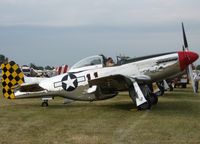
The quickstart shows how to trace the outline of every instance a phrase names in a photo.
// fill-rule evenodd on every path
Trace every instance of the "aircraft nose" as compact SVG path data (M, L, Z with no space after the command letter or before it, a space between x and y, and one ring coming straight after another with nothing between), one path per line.
M199 58L199 55L197 53L189 51L180 51L178 52L179 58L179 62L181 70L184 70L187 66L191 64Z
M199 58L199 55L198 54L194 52L189 51L187 52L186 53L187 57L188 55L189 63L191 64Z

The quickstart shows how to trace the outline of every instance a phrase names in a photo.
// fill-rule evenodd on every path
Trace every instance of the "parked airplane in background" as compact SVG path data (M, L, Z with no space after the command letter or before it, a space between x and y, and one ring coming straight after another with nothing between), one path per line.
M68 72L69 68L68 65L63 65L55 68L56 74L57 75L63 74Z
M104 55L99 55L88 57L80 61L73 66L71 68L66 74L63 74L49 78L33 78L25 77L17 64L13 61L2 65L2 69L3 73L2 77L3 95L7 98L11 99L30 98L39 98L39 97L43 99L42 106L48 106L48 100L58 96L72 100L89 101L102 100L114 97L121 91L129 91L130 96L138 108L139 109L149 109L152 105L157 103L158 99L156 95L152 93L147 85L154 82L162 80L177 74L181 72L191 64L198 59L198 54L194 52L188 51L179 51L177 52L172 52L152 55L131 59L122 64L116 64L112 63L107 66L107 59L111 62L110 58L106 58Z
M67 72L69 69L68 65L64 65L56 67L56 68L51 70L47 69L39 70L40 69L35 69L26 65L21 66L20 68L24 74L25 76L32 77L50 77L62 74L67 73Z

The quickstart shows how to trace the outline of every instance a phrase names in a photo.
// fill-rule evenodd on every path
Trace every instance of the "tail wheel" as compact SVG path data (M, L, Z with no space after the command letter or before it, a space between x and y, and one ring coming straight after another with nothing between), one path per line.
M48 101L43 101L41 105L43 107L48 107Z

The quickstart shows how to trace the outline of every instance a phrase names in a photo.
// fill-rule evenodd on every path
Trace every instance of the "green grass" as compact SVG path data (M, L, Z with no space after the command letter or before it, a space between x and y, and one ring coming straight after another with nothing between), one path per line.
M63 101L61 98L57 98L49 103L51 105L47 108L40 107L41 101L38 99L14 100L8 100L0 96L0 144L61 144L65 143L74 144L106 144L110 143L117 144L141 144L145 143L152 144L166 144L175 143L177 144L200 143L200 93L196 97L192 92L192 88L186 89L177 89L172 92L167 92L164 97L159 97L159 103L149 111L137 111L135 107L132 103L127 93L123 93L113 99L96 102L76 102L66 105L62 105Z

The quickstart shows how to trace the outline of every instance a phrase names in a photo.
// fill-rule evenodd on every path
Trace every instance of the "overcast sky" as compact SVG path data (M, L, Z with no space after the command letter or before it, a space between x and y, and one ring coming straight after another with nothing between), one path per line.
M127 55L133 57L150 54L181 50L182 42L181 22L184 22L190 49L200 54L200 0L194 0L138 0L0 0L0 53L14 60L20 64L28 64L32 62L38 65L49 65L54 66L63 64L67 64L71 65L84 57L96 54L103 54L114 57L120 54Z

